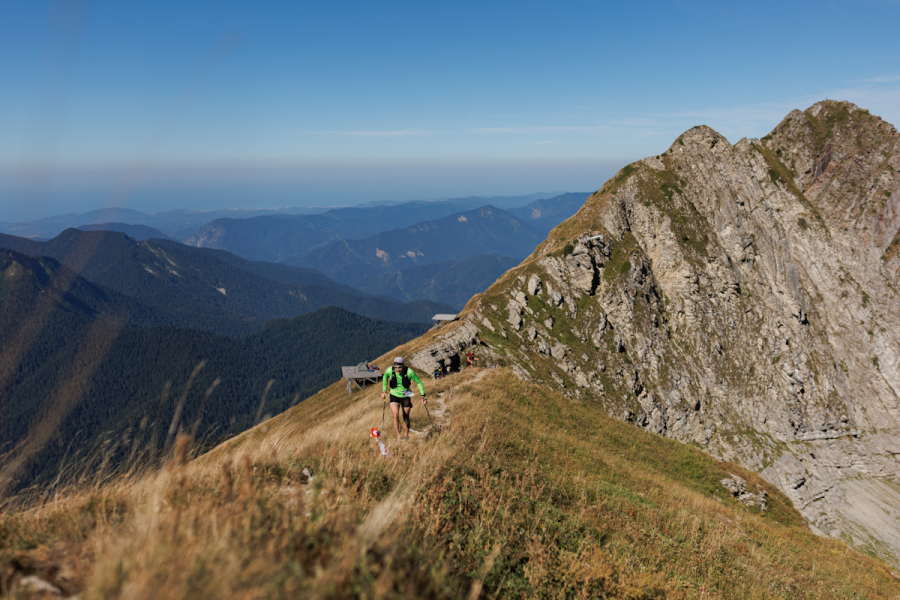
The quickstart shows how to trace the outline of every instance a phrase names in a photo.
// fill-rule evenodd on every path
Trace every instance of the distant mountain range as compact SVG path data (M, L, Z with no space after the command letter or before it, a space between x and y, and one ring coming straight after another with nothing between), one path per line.
M372 294L387 296L400 301L408 301L413 298L444 302L452 305L456 310L460 310L475 294L482 292L507 271L520 263L519 259L496 255L479 255L459 261L452 261L413 266L386 274L379 273L364 277L356 282L356 288Z
M56 215L31 221L18 223L0 222L0 232L21 237L44 239L53 238L67 228L79 228L86 225L117 223L136 225L145 225L160 230L170 237L182 241L188 238L201 226L215 219L230 217L235 218L247 218L261 215L282 214L286 215L303 214L313 214L329 210L329 207L302 207L279 209L230 209L208 210L176 210L148 214L128 208L110 207L79 214Z
M520 207L528 203L550 198L559 194L537 193L523 196L475 197L434 201L392 202L371 202L356 207L344 209L337 207L292 207L263 209L174 210L148 214L133 209L118 207L103 208L79 214L56 215L26 222L13 223L0 221L0 233L36 239L51 239L67 228L80 228L86 225L117 223L148 226L160 230L170 237L179 241L185 241L204 225L218 219L234 219L243 220L259 216L277 216L313 215L335 210L356 211L362 209L378 210L402 204L423 205L441 203L458 203L457 211L473 208L489 203L500 208Z
M291 217L270 216L247 219L220 219L207 224L185 243L199 247L225 249L235 254L256 260L273 261L322 271L332 279L369 293L382 293L396 299L412 300L425 299L461 306L473 295L484 290L502 273L501 264L512 266L511 260L526 257L552 228L576 213L588 195L584 193L569 193L547 198L534 199L524 206L504 208L482 204L483 198L456 199L451 201L337 209L322 214ZM424 264L441 264L430 269L417 268ZM507 257L506 263L490 255ZM513 199L501 199L506 206Z
M404 228L381 232L362 240L343 239L284 260L286 264L318 269L336 281L352 285L357 281L415 266L468 259L474 256L496 254L520 259L528 255L541 240L535 233L510 213L490 205L475 210L459 213L433 221L420 222Z
M88 281L140 300L141 314L167 315L166 325L194 328L234 337L250 334L270 319L299 316L328 306L337 306L364 316L398 322L428 322L434 314L453 310L449 305L425 301L404 304L387 298L369 296L330 281L322 274L280 265L259 264L236 257L223 258L225 253L193 248L178 243L155 240L139 242L119 232L84 232L70 228L49 242L39 242L0 234L0 246L33 256L51 257L84 277ZM135 324L147 324L142 316Z
M212 221L199 229L194 235L185 241L187 245L223 249L249 259L273 262L285 262L289 258L332 242L344 239L362 239L378 233L432 221L484 206L487 202L482 198L468 198L437 202L417 202L388 206L342 208L315 215L285 216L263 216L246 219L220 219ZM537 232L543 231L547 223L559 224L558 216L570 209L572 216L588 194L568 194L560 197L561 201L544 199L534 201L517 209L523 222L533 222ZM572 210L570 196L581 196L581 202Z
M495 205L485 205L486 198L474 197L427 202L382 203L346 208L263 211L172 211L148 215L129 209L103 209L80 215L63 215L20 224L0 224L0 231L14 231L30 239L0 243L27 254L52 256L78 270L89 279L126 294L136 294L171 311L170 299L179 298L175 325L196 327L228 335L244 335L269 318L291 316L333 304L367 316L402 321L425 320L433 306L401 307L365 296L372 293L407 302L426 300L460 307L473 295L485 290L514 260L528 255L549 230L576 212L588 194L567 193L550 197L546 194L490 198ZM135 245L123 246L115 257L104 250L81 267L72 262L69 234L49 240L46 247L30 245L67 223L86 231L117 231L149 245L135 255ZM269 289L252 284L225 285L223 279L235 269L218 270L218 261L246 273L291 286L319 285L327 290L308 288L286 301L280 300L289 290L280 289L255 302L233 298L228 289ZM157 250L173 238L202 249L209 264L188 276L169 265ZM127 277L105 261L131 261ZM165 246L168 255L185 254L180 245ZM199 253L182 256L188 263L201 259ZM145 290L151 276L158 280ZM298 305L305 297L308 307ZM493 215L486 221L485 209ZM204 285L197 286L196 274Z

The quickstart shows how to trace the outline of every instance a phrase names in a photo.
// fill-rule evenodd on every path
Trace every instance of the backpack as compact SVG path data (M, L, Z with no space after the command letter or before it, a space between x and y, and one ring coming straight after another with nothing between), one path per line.
M408 373L408 368L404 368L404 371L401 378L401 383L404 388L409 388L411 382ZM395 367L391 367L390 389L393 389L397 387L397 377Z

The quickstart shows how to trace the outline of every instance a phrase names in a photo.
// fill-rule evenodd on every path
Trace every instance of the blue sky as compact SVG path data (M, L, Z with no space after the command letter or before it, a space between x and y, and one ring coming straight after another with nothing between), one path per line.
M322 2L31 2L1 0L0 11L0 220L12 221L115 205L146 211L189 208L325 205L469 195L524 194L539 191L592 191L629 160L662 152L683 130L703 122L732 140L764 135L792 108L804 108L824 97L850 100L895 124L900 123L900 3L889 1L784 2Z

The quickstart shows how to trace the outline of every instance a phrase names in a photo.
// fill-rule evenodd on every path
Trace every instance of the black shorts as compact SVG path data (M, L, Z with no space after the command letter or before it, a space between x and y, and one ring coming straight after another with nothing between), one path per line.
M401 407L406 408L412 408L412 402L410 397L398 397L390 394L390 403L398 403Z

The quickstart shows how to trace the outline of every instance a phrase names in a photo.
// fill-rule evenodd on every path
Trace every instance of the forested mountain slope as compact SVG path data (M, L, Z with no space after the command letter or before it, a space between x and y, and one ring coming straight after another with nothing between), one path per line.
M223 250L208 248L199 248L204 252L223 262L249 273L293 286L300 286L317 285L338 290L352 295L363 296L368 294L353 287L336 282L317 270L286 265L277 263L249 260Z
M0 317L0 338L8 344L7 333L30 322L40 323L40 319L30 315L58 307L68 314L88 319L103 315L107 318L137 326L166 325L170 319L167 313L146 305L133 298L96 284L92 284L52 258L40 256L30 256L0 247L0 271L3 275L0 281L0 304L4 309Z
M77 278L63 298L48 298L55 293L51 286L31 286L28 280L41 275L40 269L29 264L30 258L19 255L2 263L5 280L0 288L0 336L4 343L0 359L0 444L8 450L0 462L0 487L6 490L35 482L45 484L68 466L83 468L87 454L116 464L128 458L145 457L171 444L173 432L190 432L198 441L218 439L247 429L267 415L276 414L301 401L341 375L340 367L371 359L426 330L429 325L417 323L391 323L359 316L337 308L329 308L296 318L275 320L240 341L205 332L175 327L127 328L118 317L120 307L108 301L97 287ZM8 283L12 276L22 283L13 290ZM101 453L97 442L110 440Z
M556 228L528 259L467 305L462 318L412 360L425 371L471 344L485 343L488 359L510 366L521 378L548 386L577 401L602 406L610 415L660 435L706 447L709 452L756 470L781 489L819 532L847 539L864 550L900 566L900 521L897 517L900 438L900 304L898 298L900 203L900 137L893 126L849 103L827 101L790 114L764 139L732 143L703 125L687 131L665 152L629 165L590 197L578 214Z
M92 224L79 226L78 229L84 231L116 231L121 232L138 241L143 241L151 239L160 239L174 241L168 236L155 228L144 225L112 222L106 223Z

